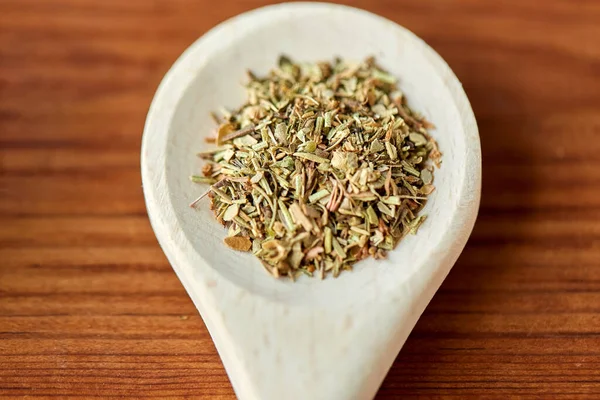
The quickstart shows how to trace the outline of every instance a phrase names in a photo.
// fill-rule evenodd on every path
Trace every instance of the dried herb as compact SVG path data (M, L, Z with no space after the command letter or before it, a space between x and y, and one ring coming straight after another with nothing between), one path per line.
M367 257L382 258L408 233L416 233L426 216L419 214L429 194L434 191L432 163L439 167L441 155L436 143L426 130L433 126L409 108L403 95L396 87L396 79L376 65L372 57L356 65L337 59L333 63L297 64L282 55L277 66L264 78L248 72L247 103L237 110L213 116L219 124L216 137L217 148L198 154L207 162L202 169L202 176L191 176L193 182L211 184L210 189L191 204L191 207L207 195L216 218L229 229L225 243L234 250L252 251L271 275L295 278L300 275L338 276L341 271L351 269L354 263Z
M231 237L226 237L224 241L227 246L235 250L242 251L247 251L251 248L252 244L252 243L248 237L230 236Z

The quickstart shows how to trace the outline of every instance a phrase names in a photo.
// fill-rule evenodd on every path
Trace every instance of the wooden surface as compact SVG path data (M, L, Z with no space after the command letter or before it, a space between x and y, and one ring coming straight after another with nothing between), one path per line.
M148 223L140 187L139 150L141 131L148 106L162 75L185 47L215 24L238 13L265 4L254 0L236 2L119 0L1 0L0 5L0 397L175 397L230 399L235 397L211 340L201 320L159 248ZM483 148L484 184L481 213L468 246L417 325L382 386L377 399L420 398L600 398L600 26L600 1L494 1L383 1L350 1L399 22L429 42L449 63L463 83L478 119Z

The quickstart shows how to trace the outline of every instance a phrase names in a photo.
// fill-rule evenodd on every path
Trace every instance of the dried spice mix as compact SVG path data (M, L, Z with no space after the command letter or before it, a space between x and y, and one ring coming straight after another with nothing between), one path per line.
M235 250L252 251L270 274L276 277L285 276L294 279L301 274L324 276L330 273L335 277L358 261L367 257L382 258L408 233L415 233L426 217L418 213L433 190L433 164L439 166L441 154L434 139L426 131L432 126L407 106L405 97L396 87L396 79L377 66L373 58L354 64L337 59L332 63L297 64L282 55L277 66L265 77L258 77L248 71L247 102L241 108L218 117L213 115L219 125L216 138L216 148L199 154L206 162L200 175L191 176L193 182L210 184L210 189L191 206L207 195L217 220L229 229L225 244Z

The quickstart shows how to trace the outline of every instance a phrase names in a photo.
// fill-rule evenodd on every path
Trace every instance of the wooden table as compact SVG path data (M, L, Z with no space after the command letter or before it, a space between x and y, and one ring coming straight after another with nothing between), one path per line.
M264 1L218 2L184 0L2 0L0 7L0 397L176 397L233 399L233 391L203 322L161 252L148 222L142 195L139 167L140 139L146 111L162 75L190 43L220 21L261 5ZM377 399L422 398L600 398L600 1L492 1L356 1L348 3L379 13L411 29L433 46L452 66L469 95L480 127L484 165L484 187L480 216L467 248L413 331L380 390Z

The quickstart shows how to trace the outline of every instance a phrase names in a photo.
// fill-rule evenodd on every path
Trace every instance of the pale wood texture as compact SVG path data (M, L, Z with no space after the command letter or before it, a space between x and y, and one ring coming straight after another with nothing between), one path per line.
M165 76L153 100L144 128L141 155L142 182L149 218L160 245L207 326L237 396L242 400L313 400L372 399L418 319L460 255L473 229L479 207L481 190L481 149L475 118L461 84L442 59L420 39L398 25L360 9L324 3L291 3L259 8L220 25L192 45ZM193 210L188 203L207 189L189 183L190 166L199 163L192 149L207 150L214 148L202 139L214 135L210 112L221 105L237 106L245 93L238 84L246 69L266 72L283 52L301 60L319 60L335 54L348 59L361 59L377 53L379 63L401 79L400 86L414 107L425 111L428 119L441 128L434 131L444 154L444 166L436 172L436 188L424 211L429 217L416 236L410 236L384 260L365 260L351 272L334 279L298 279L297 283L277 281L270 277L251 254L231 252L223 248L222 239L226 233L203 201ZM329 39L317 47L313 46L324 38Z
M159 80L182 50L218 21L267 3L257 1L238 2L174 1L2 0L0 8L0 395L11 397L180 397L233 399L233 392L204 325L163 255L147 222L140 184L139 145L145 114ZM598 398L600 394L600 158L600 79L600 4L596 1L436 1L353 1L348 3L383 15L407 27L430 43L447 61L464 84L478 120L483 149L484 183L481 214L467 248L414 330L377 395L380 399L464 397Z

